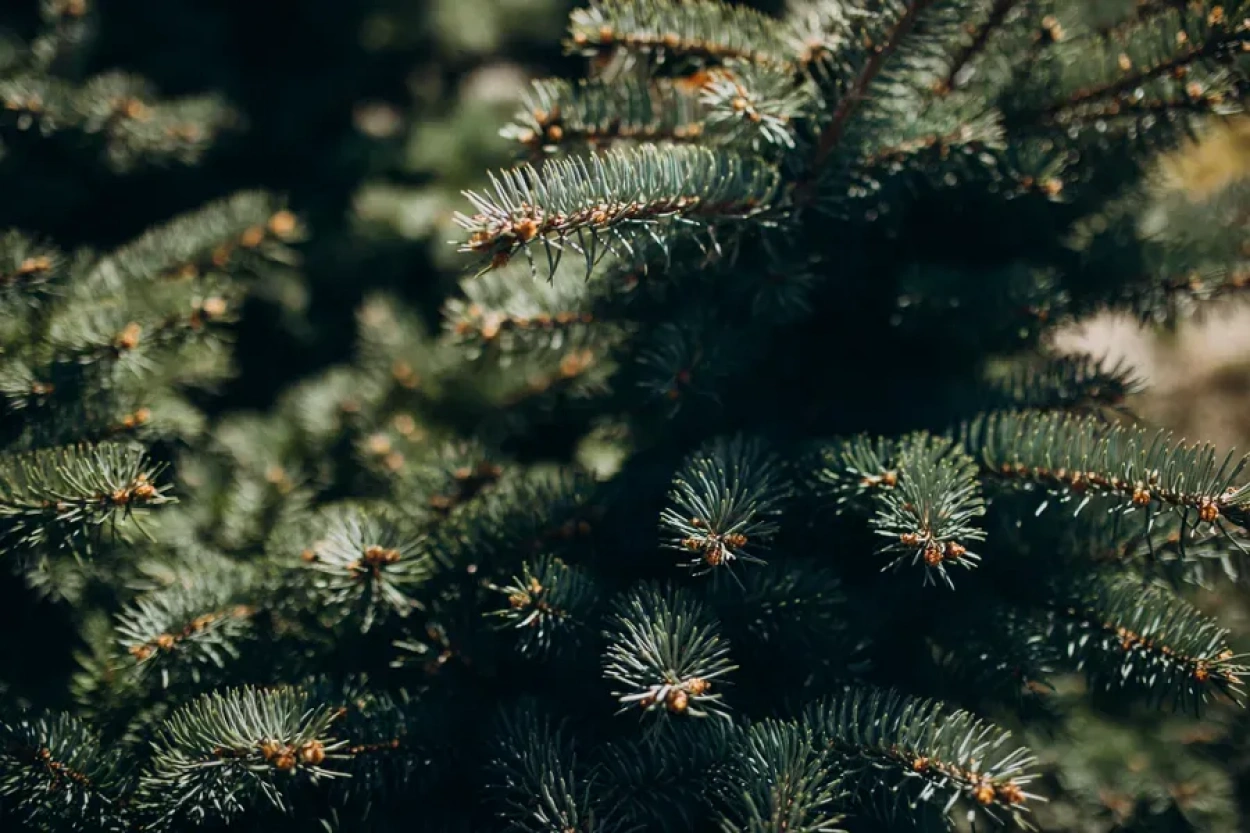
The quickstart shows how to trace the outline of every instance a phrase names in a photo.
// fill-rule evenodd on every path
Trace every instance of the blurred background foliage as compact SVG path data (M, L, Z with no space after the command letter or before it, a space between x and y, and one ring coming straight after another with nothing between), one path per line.
M216 407L267 409L287 384L348 357L354 339L358 306L366 294L383 288L414 305L432 330L439 326L441 304L463 274L464 262L446 241L454 236L450 214L463 206L460 190L477 185L482 171L509 164L514 150L498 133L531 77L572 74L574 64L559 45L571 0L129 0L105 4L95 69L118 68L144 75L167 97L215 92L238 110L232 134L214 147L203 164L132 172L119 189L107 170L86 166L57 170L59 155L40 176L16 176L0 155L0 181L8 184L0 204L0 226L37 230L64 246L108 246L129 239L163 218L242 188L265 188L286 194L309 228L303 279L263 287L244 314L238 341L239 373ZM1055 756L1067 788L1082 803L1048 807L1040 817L1043 829L1086 831L1145 829L1132 821L1147 816L1161 830L1232 830L1250 805L1250 717L1240 711L1199 725L1180 718L1157 719L1142 733L1138 715L1125 715L1120 725L1078 714L1039 746ZM1104 319L1060 337L1061 346L1128 359L1150 385L1131 405L1144 418L1217 443L1250 448L1250 313L1244 308L1187 322L1172 332L1158 332L1123 319ZM1200 199L1229 181L1250 176L1250 122L1237 122L1173 158L1158 174L1172 187ZM1250 594L1225 592L1204 601L1235 629L1234 644L1250 645ZM26 36L35 26L34 3L3 3L0 28ZM22 181L41 183L40 190L23 191ZM1180 745L1199 754L1177 756ZM766 10L780 3L754 2Z

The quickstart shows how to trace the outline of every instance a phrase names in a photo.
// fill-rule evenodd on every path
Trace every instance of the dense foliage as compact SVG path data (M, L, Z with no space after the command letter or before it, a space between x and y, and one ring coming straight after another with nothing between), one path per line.
M0 236L0 555L23 596L70 615L75 633L8 633L26 664L0 668L0 827L26 831L236 830L807 831L1039 827L1046 830L1225 829L1238 824L1224 774L1194 752L1209 727L1237 720L1246 666L1226 628L1190 600L1194 586L1228 587L1245 576L1250 484L1246 458L1139 423L1127 406L1140 384L1131 367L1053 350L1055 328L1116 308L1167 325L1245 289L1245 186L1232 185L1201 203L1151 187L1156 160L1240 109L1246 91L1250 4L1159 0L810 0L777 16L712 0L595 0L571 14L565 48L586 63L585 78L537 80L502 135L519 159L467 193L456 218L467 275L444 305L441 331L396 295L372 291L357 310L354 356L280 391L268 411L221 410L220 390L258 351L232 348L239 308L264 287L298 285L308 229L280 197L249 189L165 219L122 245L65 249L35 228ZM247 128L218 96L164 97L136 76L82 71L98 12L79 0L55 0L0 67L0 131L7 165L64 154L121 176L200 165L222 132ZM65 690L28 684L31 664L74 654ZM1159 714L1185 715L1186 743L1158 737ZM1114 796L1090 773L1105 764L1127 772Z

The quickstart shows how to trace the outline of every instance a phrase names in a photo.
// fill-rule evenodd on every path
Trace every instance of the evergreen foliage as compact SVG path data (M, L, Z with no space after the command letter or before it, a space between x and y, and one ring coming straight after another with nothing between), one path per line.
M1054 808L1087 795L1081 769L1055 755L1094 708L1131 726L1169 708L1215 724L1239 713L1247 667L1228 630L1187 597L1191 586L1244 575L1250 484L1243 457L1136 423L1125 401L1140 385L1131 367L1053 353L1053 328L1110 308L1169 323L1240 291L1245 228L1152 194L1150 171L1159 157L1242 105L1250 46L1250 3L1047 0L805 0L776 16L716 0L592 0L570 17L567 52L588 59L586 80L539 80L504 133L519 160L467 194L458 243L469 274L445 305L442 332L391 294L372 293L358 309L354 356L279 393L269 411L208 413L204 406L234 370L234 315L261 277L298 269L302 224L275 196L246 191L168 220L119 248L66 252L24 228L0 235L0 563L25 592L73 615L77 672L53 698L0 670L0 829L62 831L303 830L748 831L1075 829ZM77 0L44 3L43 32L2 69L0 137L101 147L121 177L142 165L192 163L226 118L205 100L162 103L138 81L74 77L68 56L97 12ZM1159 829L1182 802L1140 810L1123 829ZM1238 205L1239 185L1211 204Z

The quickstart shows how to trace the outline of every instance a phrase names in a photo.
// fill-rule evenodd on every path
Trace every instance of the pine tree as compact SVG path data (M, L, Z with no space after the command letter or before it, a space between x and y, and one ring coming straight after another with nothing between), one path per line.
M3 239L5 455L0 461L0 532L5 562L35 592L74 606L78 669L60 702L43 702L0 674L0 821L24 831L239 830L801 831L941 829L1231 829L1220 780L1189 751L1151 748L1160 712L1213 722L1238 713L1246 667L1227 629L1188 599L1193 585L1228 587L1245 574L1250 487L1246 458L1146 426L1132 414L1133 368L1053 350L1055 328L1112 308L1170 325L1245 289L1244 185L1199 203L1155 190L1155 163L1242 105L1250 4L1049 0L810 0L777 17L715 0L594 0L571 15L566 49L587 59L586 78L538 80L504 135L520 159L468 194L459 246L474 266L445 306L441 333L394 296L373 293L359 310L355 357L289 388L271 411L204 420L191 394L222 378L226 321L253 274L290 263L299 223L270 198L251 193L171 222L115 252L63 255L16 231ZM1075 819L1111 750L1197 786L1159 799L1158 782L1127 785L1110 821ZM60 80L70 114L99 100ZM150 101L113 117L163 123ZM28 91L14 130L37 123ZM53 85L33 45L28 72Z

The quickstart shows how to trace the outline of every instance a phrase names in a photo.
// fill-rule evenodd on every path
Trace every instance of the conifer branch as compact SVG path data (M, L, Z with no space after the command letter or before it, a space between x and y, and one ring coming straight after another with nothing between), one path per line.
M65 265L65 258L55 248L38 242L16 231L9 231L0 236L0 296L7 305L33 305L40 302L60 275Z
M1248 458L1236 459L1231 451L1221 459L1209 444L1188 445L1175 442L1167 432L1109 425L1095 418L1043 412L997 412L979 418L964 429L965 445L980 461L987 474L1009 483L1034 484L1051 490L1065 501L1081 496L1081 507L1096 493L1112 497L1127 511L1138 509L1175 511L1184 521L1195 514L1193 525L1218 524L1231 514L1238 524L1250 499L1250 484L1237 484Z
M1198 63L1227 56L1250 40L1250 28L1239 23L1235 28L1193 45L1171 57L1136 68L1112 80L1078 89L1064 99L1053 103L1030 115L1026 114L1025 119L1032 117L1045 121L1052 119L1066 111L1106 99L1121 97L1157 79L1183 71Z
M924 565L927 584L935 575L953 589L947 564L969 568L976 565L980 557L968 549L968 545L985 540L985 532L974 524L986 512L974 461L951 440L916 434L904 439L889 469L898 471L898 487L881 489L874 496L876 511L871 521L876 533L892 539L882 552L902 552L887 568L895 568L905 564Z
M432 563L425 551L425 540L398 520L381 513L366 511L359 507L344 505L325 508L306 528L307 544L300 552L299 563L321 608L338 619L354 622L362 632L367 632L388 613L404 618L422 605L410 593L430 575Z
M605 658L605 677L621 686L614 694L622 705L621 713L637 708L644 712L684 717L729 716L722 700L720 677L735 670L728 657L729 650L714 621L702 606L683 591L669 587L646 586L627 594L618 604L605 637L608 642Z
M730 565L737 560L763 564L752 552L767 543L778 531L776 520L788 492L778 460L767 452L761 442L739 436L714 441L688 457L676 476L669 497L670 504L661 512L660 525L666 536L665 546L691 554L686 566L700 574Z
M569 51L591 56L619 49L653 55L660 61L686 57L712 61L736 60L788 69L793 68L790 39L781 22L748 8L713 0L689 4L680 0L594 0L589 6L574 11L570 24Z
M711 73L698 98L705 109L705 131L709 140L736 141L747 143L758 150L773 146L791 148L795 147L794 124L814 103L814 88L796 82L792 74L779 71L773 68L734 64L726 71Z
M813 158L813 169L819 170L840 142L850 120L867 96L873 83L894 54L916 27L924 12L941 0L901 0L901 9L897 18L871 48L869 55L846 86L829 119L823 128L817 141Z
M598 831L604 829L602 825L596 824L585 777L580 770L572 740L566 728L538 715L531 708L521 707L500 719L492 766L495 776L493 787L502 808L499 814L508 824L509 828L527 833L552 833L556 831Z
M991 37L1002 28L1009 14L1020 4L1021 0L995 0L987 16L978 26L970 28L970 39L960 47L951 60L945 79L942 83L941 89L948 92L955 89L960 84L960 77L973 60L983 52Z
M141 596L122 611L118 618L117 635L122 648L132 657L141 672L159 671L162 687L168 688L175 679L199 682L203 675L202 667L220 669L240 655L239 644L250 631L256 608L244 602L242 592L247 583L240 579L238 566L232 565L230 570L223 569L216 573L196 572L187 581L179 581Z
M462 282L464 297L450 299L444 306L446 327L457 342L480 347L492 345L507 353L582 344L589 339L594 324L604 325L598 320L607 291L602 281L561 280L537 281L509 270L497 270Z
M838 755L847 773L846 784L855 791L857 802L869 807L877 799L890 803L925 802L947 813L958 801L963 800L970 808L996 821L1009 820L1026 827L1027 801L1041 799L1027 791L1036 758L1025 748L1006 746L1010 734L963 711L949 712L940 702L910 698L897 692L850 686L841 693L816 703L806 711L804 723L812 732L818 745Z
M132 829L125 810L123 797L127 786L118 754L104 750L95 733L77 719L64 713L37 716L19 711L0 716L0 800L16 811L18 819L36 829L113 833Z
M517 253L541 245L546 257L548 277L553 274L567 246L583 257L587 274L612 249L629 262L644 261L650 244L667 253L673 233L682 228L709 233L713 228L759 218L771 205L777 189L777 172L756 159L700 147L642 148L610 152L587 157L554 160L540 171L527 165L491 177L492 194L465 193L479 213L472 216L458 214L456 220L470 235L460 250L489 257L487 268L499 268Z
M1141 391L1145 384L1122 358L1111 365L1105 358L1099 359L1085 354L1050 356L1043 363L1019 365L992 385L1005 406L1019 409L1058 410L1094 407L1123 408L1128 397Z
M323 705L313 703L305 691L288 688L267 689L239 688L206 694L181 707L159 726L150 763L140 779L135 805L150 831L183 830L187 825L230 824L256 805L266 805L283 812L290 808L287 790L298 783L339 777L345 742L329 735L337 713Z
M604 806L614 808L613 819L619 819L625 830L663 831L667 833L685 833L710 816L727 785L734 763L731 756L737 749L740 729L726 721L683 721L666 727L664 732L649 732L604 746L595 762L598 774L595 785L604 789Z
M821 745L805 727L774 720L766 720L751 725L740 744L736 761L738 777L729 818L722 819L721 830L725 833L831 833L839 830L844 816L839 811L847 794L836 754Z
M603 148L620 141L649 142L687 142L699 140L703 136L702 108L694 91L666 79L643 81L630 77L608 81L584 80L575 84L561 79L536 80L526 95L513 123L503 129L502 134L534 152L551 153L562 147L584 144L594 148Z
M72 538L119 515L125 515L140 507L158 506L172 501L157 479L163 468L149 462L142 448L131 445L107 443L93 446L63 447L9 455L0 459L0 534L9 539L8 545L44 543L54 538L54 531L60 527Z
M1059 588L1052 604L1053 616L1051 635L1062 654L1075 659L1077 668L1086 672L1094 684L1107 689L1132 689L1142 692L1152 704L1170 704L1175 708L1197 713L1213 696L1239 703L1244 693L1242 680L1249 669L1244 663L1245 655L1237 655L1227 644L1228 631L1164 589L1129 576L1097 576Z
M598 590L593 580L581 569L568 565L559 558L544 556L532 564L528 561L522 565L521 575L502 585L493 585L491 589L507 597L507 607L493 612L507 626L517 631L520 652L527 656L546 656L559 650L575 647L581 630L589 624L596 606Z

